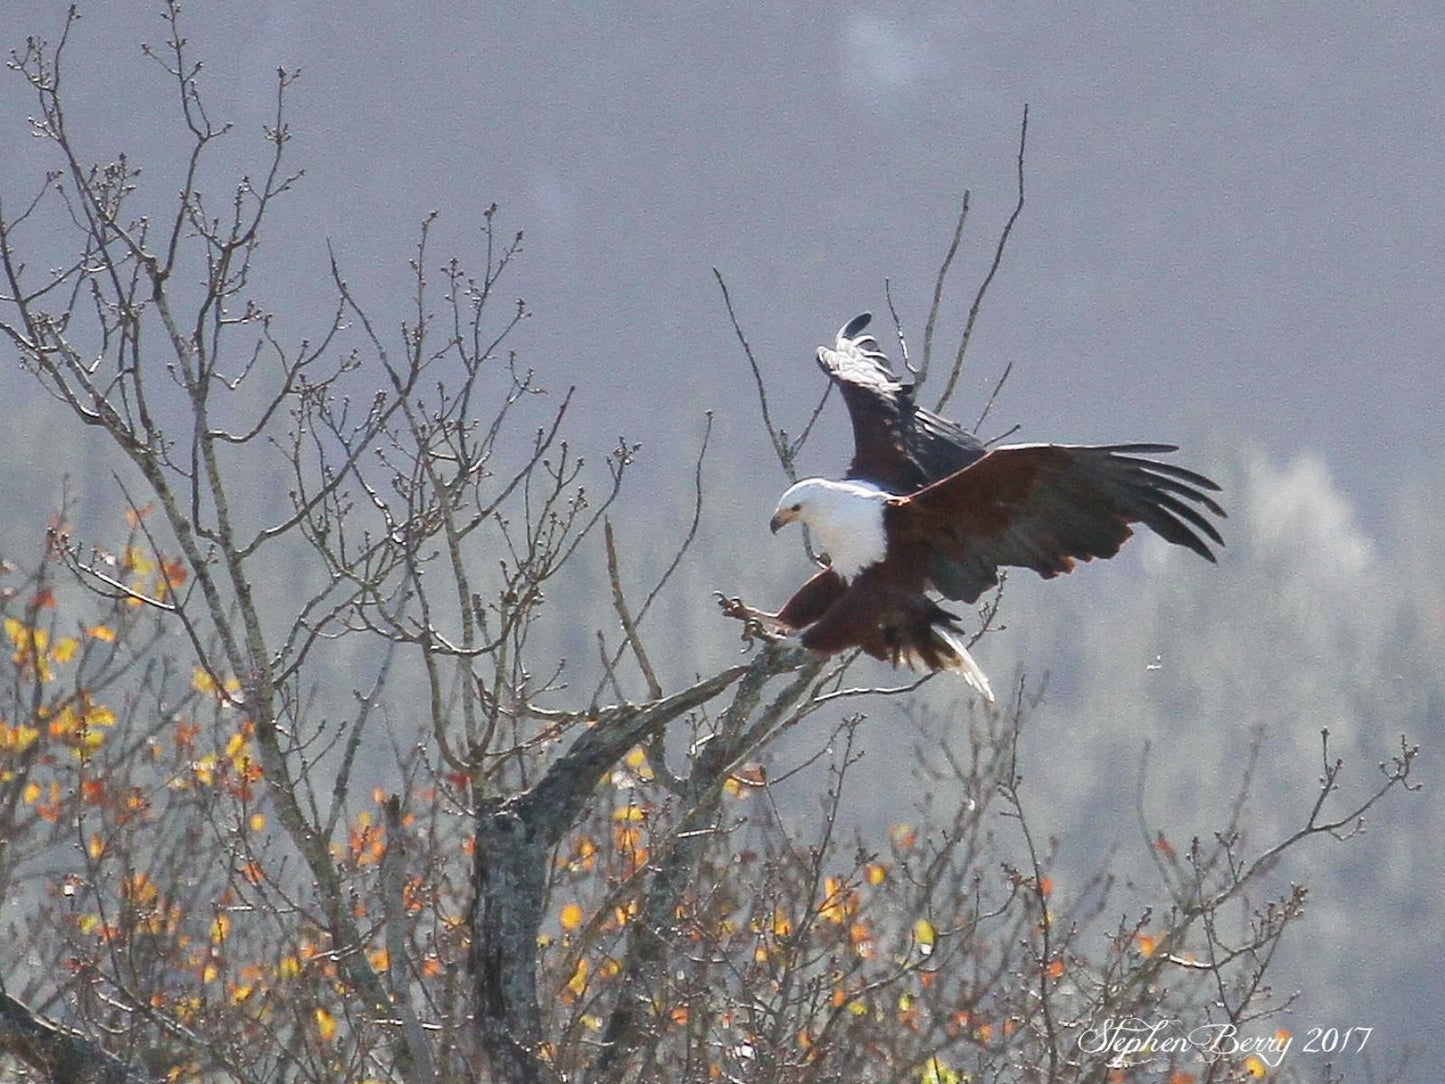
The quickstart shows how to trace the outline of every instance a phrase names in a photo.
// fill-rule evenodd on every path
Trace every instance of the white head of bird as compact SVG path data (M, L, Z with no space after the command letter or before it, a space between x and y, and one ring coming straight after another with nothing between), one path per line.
M847 579L884 558L887 549L883 517L885 504L891 494L871 483L857 480L837 481L814 478L797 482L784 493L770 522L770 529L775 533L782 527L796 520L812 530L821 549L830 556L833 570Z

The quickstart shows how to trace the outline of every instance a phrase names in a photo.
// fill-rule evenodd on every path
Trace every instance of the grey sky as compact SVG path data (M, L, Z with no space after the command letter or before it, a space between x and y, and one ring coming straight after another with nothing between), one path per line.
M506 226L526 229L529 248L514 285L537 309L528 344L557 380L563 363L588 387L584 410L665 443L747 388L709 269L726 273L755 346L779 376L815 385L810 350L856 309L882 309L882 278L891 276L916 343L931 283L963 187L974 189L973 224L949 316L956 327L986 251L1013 198L1014 139L1022 103L1030 102L1029 205L973 346L973 375L957 413L967 415L1006 362L1017 367L999 416L1038 438L1198 437L1206 428L1281 451L1318 447L1372 519L1396 476L1435 479L1445 446L1441 406L1442 82L1445 18L1422 9L1343 5L1223 5L1189 13L1131 5L797 5L790 11L699 7L649 15L624 5L262 5L192 10L188 31L207 57L213 108L251 138L269 107L271 72L279 63L304 69L293 100L293 160L310 174L291 204L295 247L276 246L287 291L305 298L332 238L355 279L383 291L409 250L422 212L443 211L442 252L465 241L471 216L497 199ZM156 118L159 74L139 62L137 39L160 40L160 20L131 5L88 13L77 44L93 82L90 116L114 134L96 153L127 143L140 158ZM7 13L13 31L57 26L61 4L20 2ZM17 81L0 82L5 145L16 146ZM28 167L24 150L0 166L5 181ZM676 424L657 433L659 397Z

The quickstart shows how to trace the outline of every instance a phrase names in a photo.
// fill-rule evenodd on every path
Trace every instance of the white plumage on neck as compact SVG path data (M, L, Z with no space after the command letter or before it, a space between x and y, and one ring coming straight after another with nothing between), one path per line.
M883 560L887 544L883 521L884 505L891 494L871 483L857 480L836 481L814 478L798 482L787 490L780 500L773 522L774 528L795 520L806 524L813 532L821 550L830 556L833 570L848 580L869 566Z

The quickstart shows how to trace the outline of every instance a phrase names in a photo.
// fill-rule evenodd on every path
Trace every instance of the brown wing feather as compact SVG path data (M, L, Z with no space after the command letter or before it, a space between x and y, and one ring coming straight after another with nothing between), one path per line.
M925 563L934 585L946 596L972 602L996 582L1000 566L1030 567L1046 578L1069 571L1077 560L1114 557L1136 523L1142 523L1169 541L1189 548L1212 562L1215 558L1206 540L1222 546L1222 537L1200 508L1222 518L1226 513L1207 492L1220 488L1207 477L1142 455L1177 450L1169 445L1133 444L1108 446L1025 445L999 447L967 467L907 497L891 499L885 517L891 559Z
M829 569L822 569L801 586L776 615L778 621L794 629L800 629L815 623L843 595L846 585L841 576Z

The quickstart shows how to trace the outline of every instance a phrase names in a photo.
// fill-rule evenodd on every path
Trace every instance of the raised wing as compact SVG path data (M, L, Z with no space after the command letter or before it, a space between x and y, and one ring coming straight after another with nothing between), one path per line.
M1076 560L1114 557L1136 523L1143 523L1171 543L1184 546L1214 562L1209 542L1223 546L1221 535L1200 509L1224 518L1225 512L1209 494L1220 489L1213 481L1195 472L1142 456L1177 451L1173 445L1151 444L1084 446L1036 444L999 447L961 470L907 497L891 499L885 515L890 538L890 558L924 562L934 586L946 596L971 602L997 583L999 566L1026 566L1046 578L1070 571Z
M893 493L909 494L950 475L980 458L986 449L978 439L958 425L915 405L915 387L899 382L873 337L862 333L871 320L871 313L860 314L839 330L834 348L820 347L817 356L819 365L840 388L851 417L856 450L846 477L870 481Z

